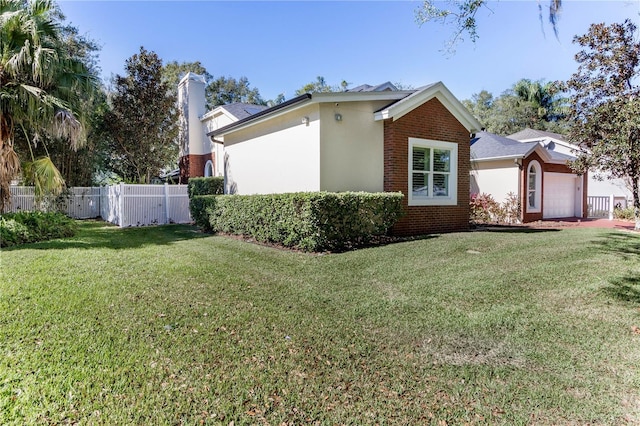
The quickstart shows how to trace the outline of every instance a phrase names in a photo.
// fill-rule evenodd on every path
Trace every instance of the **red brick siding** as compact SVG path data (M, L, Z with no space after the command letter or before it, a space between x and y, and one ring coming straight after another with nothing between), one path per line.
M194 155L192 154L181 157L179 161L180 175L180 183L187 184L190 177L204 177L204 169L207 161L211 160L215 165L215 152L202 155Z
M545 163L536 152L534 152L523 160L520 179L521 185L520 191L521 197L522 215L521 219L523 223L542 220L543 216L544 202L544 173L548 172L553 173L573 173L573 171L568 165L562 164L555 164ZM528 204L527 198L528 192L528 184L527 179L529 164L536 159L542 168L543 175L541 181L541 211L538 213L527 213L526 208ZM583 192L582 203L582 207L583 217L587 217L587 183L588 179L586 175L581 175L581 184Z
M384 121L384 191L402 192L405 196L403 203L406 215L397 223L392 232L397 235L416 235L465 230L469 229L469 205L470 137L469 132L438 100L434 98L397 120L388 119ZM409 137L419 138L458 143L458 171L457 206L408 206L408 151Z
M522 167L520 171L521 175L520 183L521 185L520 192L521 196L522 216L522 222L524 223L542 220L543 215L542 210L542 195L541 196L541 207L540 212L532 213L527 213L528 199L528 171L530 163L534 160L538 161L541 167L544 167L544 162L536 152L534 152L522 161ZM542 175L541 180L541 184L540 193L544 194L544 179ZM544 168L543 170L543 176L544 174Z

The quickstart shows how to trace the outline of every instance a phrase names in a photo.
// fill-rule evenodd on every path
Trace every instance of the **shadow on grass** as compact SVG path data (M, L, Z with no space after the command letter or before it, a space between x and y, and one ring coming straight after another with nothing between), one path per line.
M610 253L619 255L626 259L637 259L640 255L640 238L637 234L626 233L610 232L605 234L603 239L595 242L595 243L600 250L606 253Z
M380 236L374 237L366 242L347 244L346 246L327 250L326 253L345 253L365 249L386 246L415 241L425 240L438 238L440 234L423 234L425 235L409 236Z
M608 296L619 301L640 304L640 277L627 275L627 276L617 278L610 280L610 286L603 288L602 291Z
M534 233L553 232L557 232L561 230L557 228L547 228L529 227L525 225L518 226L502 225L476 225L471 231L480 232L510 233L525 234Z
M15 251L27 249L34 250L87 249L103 248L122 249L137 248L152 245L168 245L180 241L207 237L209 234L203 233L196 226L178 224L140 227L120 228L109 223L96 220L84 220L79 222L78 232L72 237L21 245L1 249L5 251Z

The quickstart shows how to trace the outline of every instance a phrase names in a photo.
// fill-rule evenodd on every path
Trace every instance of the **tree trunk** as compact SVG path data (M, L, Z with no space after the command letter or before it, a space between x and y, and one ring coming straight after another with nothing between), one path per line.
M634 211L635 225L634 229L637 231L640 231L640 204L639 177L635 175L632 179L632 185L633 199Z

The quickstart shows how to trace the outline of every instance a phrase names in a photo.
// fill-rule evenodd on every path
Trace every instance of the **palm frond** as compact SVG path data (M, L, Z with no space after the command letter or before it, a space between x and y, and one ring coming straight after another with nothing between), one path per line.
M41 201L44 197L51 196L58 196L65 190L65 182L61 174L53 162L50 157L41 157L32 162L25 162L22 167L23 169L23 176L27 183L34 185L36 200Z

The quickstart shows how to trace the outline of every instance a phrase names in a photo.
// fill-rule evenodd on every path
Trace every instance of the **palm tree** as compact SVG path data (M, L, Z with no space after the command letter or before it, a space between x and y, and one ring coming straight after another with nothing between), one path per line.
M533 81L526 79L522 79L514 84L513 89L514 93L521 99L532 103L537 109L538 118L546 122L554 122L565 118L567 112L566 103L566 99L560 97L553 82Z
M18 154L14 149L14 138L17 131L26 139L30 154L25 176L35 184L37 194L60 193L64 187L64 182L55 166L49 157L35 158L31 146L48 137L65 138L74 148L85 142L84 126L77 107L83 92L95 90L97 81L80 61L67 55L60 37L61 28L55 18L56 10L52 0L0 0L0 213L4 208L5 203L10 199L9 184L19 173L21 168Z

